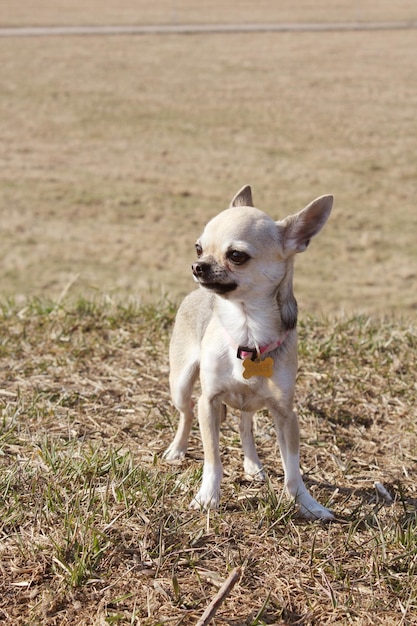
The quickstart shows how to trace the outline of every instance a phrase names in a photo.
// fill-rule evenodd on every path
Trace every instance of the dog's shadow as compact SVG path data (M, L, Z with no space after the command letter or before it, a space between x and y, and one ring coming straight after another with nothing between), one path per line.
M386 488L388 492L384 498L374 486L364 487L348 487L320 481L304 475L304 482L309 490L316 489L322 493L328 493L328 502L323 504L331 509L336 517L330 522L350 526L354 524L357 530L378 526L378 514L383 510L394 507L397 512L398 523L402 526L410 523L417 526L417 498L408 497L401 488L393 484L388 484ZM242 488L249 489L245 500L256 506L262 497L261 492L265 487L265 483L256 483L245 478L238 480ZM300 524L312 523L297 513L295 503L293 508L287 509L287 513L291 516L293 522ZM223 505L225 510L229 512L241 512L241 506L233 498ZM277 492L276 497L277 502L281 502L281 497ZM350 508L348 513L339 512L348 507ZM277 478L283 480L283 475ZM276 475L270 477L276 479ZM286 517L285 512L282 517Z
M304 479L306 486L310 489L315 487L323 492L330 492L330 501L328 505L331 509L339 499L345 507L348 503L354 503L348 514L338 513L334 510L336 522L352 525L353 521L358 524L357 528L373 526L378 524L376 515L383 509L399 506L401 511L399 518L399 523L414 522L417 526L417 499L406 495L402 489L390 483L386 487L387 494L381 494L376 487L349 487L326 483L306 477Z

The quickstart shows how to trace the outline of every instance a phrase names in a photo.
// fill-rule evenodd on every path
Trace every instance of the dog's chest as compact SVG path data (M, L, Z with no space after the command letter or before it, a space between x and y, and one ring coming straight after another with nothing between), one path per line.
M219 360L214 359L210 362L212 367L202 367L200 374L202 378L203 387L208 396L216 396L221 398L222 402L235 409L246 411L256 411L264 407L268 398L279 394L274 377L270 378L266 378L262 376L254 376L247 379L244 376L245 369L242 360L236 358L235 354L229 353L226 358Z
M255 378L248 382L240 382L232 379L224 392L222 399L224 403L233 408L244 411L256 411L264 407L266 399L270 394L269 386L265 380L259 378L255 379Z

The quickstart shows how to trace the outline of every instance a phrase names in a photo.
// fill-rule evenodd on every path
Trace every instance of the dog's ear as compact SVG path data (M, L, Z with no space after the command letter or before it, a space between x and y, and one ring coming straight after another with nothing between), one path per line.
M245 206L253 207L253 204L251 188L248 184L239 190L232 200L230 204L230 208L232 207Z
M333 204L333 195L326 195L318 198L312 202L299 213L290 216L279 222L278 224L283 234L283 246L285 251L289 254L303 252L308 246L312 237L318 234L325 224L330 214Z

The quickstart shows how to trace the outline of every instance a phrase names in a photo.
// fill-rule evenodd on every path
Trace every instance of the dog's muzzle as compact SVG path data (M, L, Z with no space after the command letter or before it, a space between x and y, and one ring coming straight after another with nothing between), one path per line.
M227 293L236 289L238 285L236 282L224 282L220 279L223 278L223 273L221 270L214 268L212 264L204 261L197 261L192 264L192 271L194 279L203 287L220 295Z

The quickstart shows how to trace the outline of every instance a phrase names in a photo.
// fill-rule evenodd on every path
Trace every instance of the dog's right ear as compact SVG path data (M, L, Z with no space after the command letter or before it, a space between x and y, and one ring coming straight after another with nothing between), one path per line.
M284 250L288 253L292 254L302 252L307 248L310 242L311 238L318 234L325 224L330 214L333 204L333 195L326 195L318 198L297 214L289 216L282 221L278 223L282 229Z
M232 200L229 208L234 207L242 206L246 206L253 207L253 204L251 188L248 184L239 190Z

